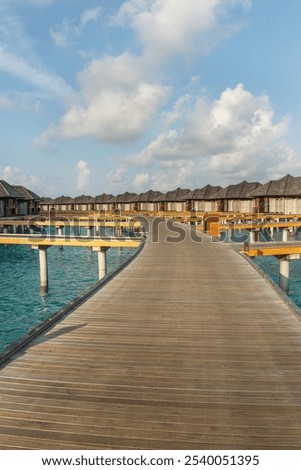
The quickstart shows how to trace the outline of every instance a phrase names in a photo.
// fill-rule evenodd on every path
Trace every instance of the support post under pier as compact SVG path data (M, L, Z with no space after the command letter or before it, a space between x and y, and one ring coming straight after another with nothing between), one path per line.
M63 226L58 226L57 229L57 235L59 236L63 236Z
M49 292L48 291L49 286L48 277L48 267L47 254L47 250L50 246L43 246L39 245L37 246L32 246L33 249L38 249L39 251L39 255L40 275L40 283L41 291L45 293Z
M93 236L93 226L87 226L86 229L86 234L88 238L89 238Z
M106 251L110 248L102 247L100 248L93 248L94 251L97 251L98 255L98 270L99 280L106 276L107 272L107 266Z
M288 294L289 292L289 288L290 266L290 261L294 259L300 259L300 254L292 254L294 255L279 256L279 263L280 261L279 268L279 286L284 293Z
M289 233L287 229L283 229L282 237L282 241L285 242L289 241L288 240L288 233Z
M254 230L250 230L249 235L249 237L250 243L254 243L256 240L256 234Z
M64 226L58 226L57 229L57 235L60 237L64 236L63 235L63 230ZM63 250L63 246L61 244L59 247L59 250Z

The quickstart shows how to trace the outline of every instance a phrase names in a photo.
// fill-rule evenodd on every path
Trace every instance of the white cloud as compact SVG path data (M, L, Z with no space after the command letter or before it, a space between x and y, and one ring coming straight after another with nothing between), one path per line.
M77 182L76 186L77 190L82 191L89 189L90 177L91 172L90 170L87 162L83 160L79 160L77 164L77 171L78 173Z
M32 36L29 35L25 28L24 19L15 13L13 8L6 8L8 5L1 3L0 8L0 14L1 18L0 27L0 71L10 75L25 83L29 84L51 97L55 96L64 97L64 98L72 92L62 77L48 70L37 57L35 51L35 44ZM9 7L12 7L10 2Z
M107 173L106 178L108 182L108 185L111 191L116 192L121 192L124 184L126 180L126 172L125 168L121 167L116 167L116 168L112 170Z
M181 162L178 161L176 165L170 165L164 168L154 172L151 177L151 183L150 185L153 189L163 191L169 191L178 187L187 188L191 189L196 186L192 183L191 185L193 176L195 172L195 166L193 161L186 160Z
M59 126L50 129L39 139L45 141L55 136L60 138L67 139L82 137L94 137L104 142L113 143L128 143L136 140L143 134L159 107L163 105L168 95L168 89L158 83L148 81L148 73L143 66L143 62L127 53L117 57L106 57L100 60L93 61L78 77L81 88L78 103L73 105L62 118Z
M229 176L233 180L241 177L263 175L264 171L271 172L276 167L293 169L300 165L293 150L285 142L285 138L288 128L288 119L284 118L274 123L274 114L272 106L267 96L256 96L244 89L243 85L239 84L234 89L228 88L221 95L219 99L211 103L198 99L192 109L187 109L183 112L184 122L179 130L171 129L161 134L148 145L143 151L128 158L127 165L132 166L152 166L163 169L174 168L174 173L179 174L179 168L185 169L185 159L190 167L193 161L195 175L205 173L221 180Z
M0 44L5 45L6 49L14 51L14 54L25 55L31 57L32 53L32 39L29 37L24 28L24 24L20 18L20 17L11 12L4 7L2 3L0 6L0 14L1 18L0 27Z
M245 6L247 2L243 0L208 0L204 3L197 0L188 0L188 3L181 0L130 0L123 3L114 19L115 25L129 23L137 33L143 48L141 56L127 53L116 56L105 56L98 60L91 61L87 68L78 74L79 91L77 99L62 117L58 125L53 125L39 138L39 142L46 143L52 139L71 139L81 137L92 137L106 143L119 144L127 144L137 140L148 130L159 109L163 109L171 90L163 82L165 64L161 60L180 54L188 55L190 49L204 49L207 35L219 26L218 20L222 7L225 12L226 7ZM51 32L57 45L68 47L71 34L76 34L91 21L96 21L101 13L101 8L85 10L78 21L65 21ZM169 125L178 119L185 108L185 97L179 99L173 111L164 115L165 125ZM158 65L163 66L159 70Z
M102 7L97 7L95 8L87 9L82 13L80 22L82 27L86 26L89 22L96 22L99 18L102 12Z
M15 93L10 93L6 96L7 95L0 95L0 109L13 110L13 111L17 110L23 112L28 112L32 113L39 114L43 111L43 108L39 96L34 94L28 93L23 93L17 92Z
M164 115L163 119L165 126L169 126L178 120L183 118L186 112L190 99L189 95L188 94L179 98L176 102L171 111L167 111Z
M147 53L151 55L155 60L161 60L181 54L186 55L196 50L200 53L205 52L216 42L216 36L220 35L226 17L225 12L231 8L239 6L245 8L250 7L250 0L208 0L200 2L200 0L158 0L129 0L123 3L114 19L115 24L121 24L129 23L137 33ZM209 34L214 30L214 35Z
M60 76L55 75L52 73L47 71L42 67L38 65L30 65L24 58L14 54L5 49L3 46L0 46L0 70L34 86L48 93L49 94L58 96L62 98L70 95L73 92Z
M23 185L29 189L33 189L34 190L40 187L40 182L39 178L34 175L29 175L25 173L22 169L18 167L13 167L8 165L0 169L0 179L4 179L6 181L10 184L19 185Z
M97 7L95 8L87 9L82 12L80 19L76 20L74 19L70 20L64 19L61 23L56 25L50 29L50 36L54 43L58 47L67 48L73 44L74 39L82 34L89 23L93 22L94 23L98 21L101 15L102 11L102 7Z
M70 35L70 23L64 20L61 24L51 28L49 32L50 36L54 43L57 47L66 48L70 46L71 42L69 37Z
M150 175L146 173L139 173L138 175L137 173L133 181L133 186L136 191L142 191L146 186L150 180Z

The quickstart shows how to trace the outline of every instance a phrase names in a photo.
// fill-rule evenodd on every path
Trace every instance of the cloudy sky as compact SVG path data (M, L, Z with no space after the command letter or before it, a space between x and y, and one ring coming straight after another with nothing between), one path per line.
M195 189L209 183L223 186L243 180L264 182L287 174L301 175L301 4L299 0L128 0L0 0L0 178L14 184L23 184L45 196L111 193L117 194L124 191L169 190L179 187Z

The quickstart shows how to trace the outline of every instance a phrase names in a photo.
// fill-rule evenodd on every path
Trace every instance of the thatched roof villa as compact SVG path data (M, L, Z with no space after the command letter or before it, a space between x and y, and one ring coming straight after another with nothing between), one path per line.
M215 194L209 199L214 203L210 211L223 212L238 212L247 213L253 211L253 199L249 195L250 192L261 186L260 182L253 182L242 181L242 182L234 185L232 184L221 190Z
M39 203L41 199L37 194L21 185L15 186L11 185L4 180L0 180L0 217L9 217L19 215L25 215L34 214L38 213L39 209Z
M92 198L92 204L93 210L100 211L108 211L110 207L110 202L114 197L114 195L113 194L109 194L103 193L101 194L96 196Z
M193 190L186 194L183 198L186 202L186 211L195 211L204 212L211 211L213 203L211 199L212 196L223 189L221 186L212 186L209 184L202 188Z
M132 211L133 209L133 203L131 202L133 198L138 195L136 193L124 192L126 193L119 194L115 196L109 201L110 209L110 210L115 211Z
M156 210L161 211L186 211L186 200L182 199L192 190L188 189L177 188L177 189L165 193L158 197L156 201L157 205Z
M257 182L251 182L243 181L237 184L232 184L224 188L208 184L203 187L192 190L179 188L163 193L159 191L150 190L139 194L132 192L125 192L116 196L104 193L93 197L89 195L81 195L74 198L62 195L54 199L50 198L40 198L37 194L21 185L15 186L11 185L4 180L0 180L0 217L8 217L16 215L38 214L39 209L46 212L55 211L59 212L88 211L97 211L154 212L158 211L175 212L195 211L202 212L235 212L248 213L252 212L269 213L301 213L301 177L294 177L289 174L277 180L271 180L264 184Z
M156 201L163 193L159 191L148 190L150 191L148 191L140 194L133 197L131 201L132 204L133 202L133 210L138 211L148 211L152 212L156 210L157 205Z
M264 184L252 191L248 196L252 198L255 208L258 212L269 213L284 213L288 214L293 213L301 213L301 177L294 177L289 174L277 180L272 180Z

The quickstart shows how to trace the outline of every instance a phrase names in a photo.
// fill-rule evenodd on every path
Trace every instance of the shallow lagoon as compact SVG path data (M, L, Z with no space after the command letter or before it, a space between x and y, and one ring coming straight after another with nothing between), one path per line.
M98 266L97 253L86 248L68 247L62 250L57 247L48 248L49 292L45 295L40 293L39 265L38 250L32 250L30 246L22 246L14 245L6 246L0 245L0 354L8 344L16 340L34 326L61 308L95 284L98 280ZM111 248L106 252L107 258L108 272L112 271L128 259L133 253L133 249L119 249Z

